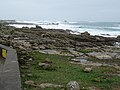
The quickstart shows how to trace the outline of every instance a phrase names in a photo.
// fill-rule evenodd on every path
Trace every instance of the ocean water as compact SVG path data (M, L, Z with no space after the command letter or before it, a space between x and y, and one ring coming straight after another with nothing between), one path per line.
M43 21L39 22L41 21L17 21L20 22L25 23L29 23L29 25L21 24L12 24L9 26L14 26L18 28L27 27L32 28L30 27L35 27L37 25L41 26L42 28L53 29L62 29L67 30L65 29L72 30L72 32L70 33L75 34L79 34L86 31L90 33L92 35L97 35L107 37L118 37L116 36L120 35L120 22L71 22L63 21L65 22L56 21L58 22Z
M74 30L78 31L79 32L83 32L87 31L88 32L92 35L96 35L108 37L115 37L119 35L120 35L120 22L71 22L73 23L69 23L69 25L72 25Z

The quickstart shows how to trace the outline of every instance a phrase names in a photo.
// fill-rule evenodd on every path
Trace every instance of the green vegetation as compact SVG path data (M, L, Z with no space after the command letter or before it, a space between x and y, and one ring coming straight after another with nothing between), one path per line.
M86 67L83 66L71 64L69 63L70 61L68 60L72 57L68 57L56 55L42 54L38 52L33 52L28 55L34 59L30 61L29 60L25 60L26 62L20 66L21 69L22 83L24 90L42 90L38 87L30 86L31 85L27 85L23 82L31 80L35 82L36 85L40 85L42 83L49 83L61 85L67 86L65 85L70 81L78 81L76 82L80 83L80 88L81 86L82 90L90 90L87 88L91 87L95 87L99 89L100 90L114 90L114 89L119 87L116 87L120 85L120 77L113 75L109 75L112 73L113 74L118 70L113 68L107 67L97 67L99 68L93 67L93 71L89 73L86 73L82 70ZM38 66L39 62L42 62L47 61L52 62L52 69L48 70L42 69ZM46 89L41 89L44 90L62 90L59 88L44 88ZM27 76L27 74L31 74L31 76ZM110 74L109 73L110 71Z

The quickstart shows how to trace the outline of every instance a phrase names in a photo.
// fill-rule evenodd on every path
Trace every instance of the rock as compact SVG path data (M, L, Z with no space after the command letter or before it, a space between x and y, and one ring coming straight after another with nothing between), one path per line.
M19 55L26 55L27 52L23 50L22 49L19 53L21 54Z
M40 53L49 54L60 54L60 52L56 50L53 50L48 49L44 50L39 50Z
M75 81L71 81L67 84L66 89L69 90L80 90L80 88L79 84Z
M36 25L37 30L38 29L42 29L42 27L38 25Z
M113 67L117 69L120 70L120 66L116 65L116 66Z
M112 57L108 54L105 52L91 52L93 53L88 53L86 54L90 57L94 57L101 60L104 59L104 60L107 59L112 59Z
M72 55L76 56L80 56L82 54L74 50L74 48L67 48L67 49Z
M29 27L22 27L22 29L29 29Z
M102 79L100 78L94 78L93 81L96 82L102 82Z
M116 54L115 59L120 59L120 54L118 54L120 53Z
M42 63L51 64L54 62L50 61L47 57L44 62L43 60Z
M118 52L114 52L116 53L108 51L106 52L96 52L88 53L86 54L90 57L94 57L101 60L104 59L108 60L108 59L112 60L110 59L120 59L120 53Z
M30 58L29 61L32 61L34 59Z
M28 69L29 67L24 65L24 66L21 65L20 67L23 69Z
M10 46L10 48L13 48L13 46Z
M25 74L20 74L22 75L20 76L25 78Z
M118 74L116 75L120 77L120 74Z
M99 55L101 56L96 56L96 58L101 59L112 59L112 57L108 55Z
M83 58L78 57L76 58L70 59L75 62L85 63L89 62L87 60Z
M85 61L87 62L83 61L81 62L70 62L70 64L80 65L87 66L96 66L99 67L104 65L101 63L97 63L99 62L95 63L91 61ZM107 66L108 66L108 65L107 64Z
M48 83L43 83L39 85L35 85L38 87L43 88L55 87L54 88L60 87L59 88L65 87L61 85L59 85Z
M23 46L17 46L19 49L26 50Z
M28 77L32 77L34 75L30 74L27 74Z
M32 47L30 46L32 45L28 42L23 42L23 46L26 48Z
M9 38L11 36L9 35L4 35L4 38Z
M120 39L120 35L119 35L116 37Z
M45 50L45 47L43 46L38 47L41 49L39 50Z
M32 46L36 46L37 48L38 44L34 42L32 45Z
M101 90L96 87L88 87L88 89L86 90Z
M25 81L25 84L28 85L33 85L34 83L34 81L30 81L32 80L28 81Z
M34 50L38 50L39 48L40 47L33 46L32 49Z
M51 68L51 64L47 63L41 63L40 61L39 66L40 67L46 70Z
M84 69L84 72L89 73L92 71L92 68L88 68L88 67Z
M115 42L115 47L116 47L120 48L120 42Z
M86 30L86 32L80 34L83 36L90 36L90 32L89 34Z

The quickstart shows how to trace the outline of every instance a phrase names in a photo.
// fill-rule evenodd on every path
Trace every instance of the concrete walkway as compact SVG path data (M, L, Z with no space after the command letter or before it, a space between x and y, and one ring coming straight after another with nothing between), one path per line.
M0 66L1 64L0 69L1 67L0 72L0 90L21 90L21 82L19 69L19 65L17 59L17 55L16 50L10 48L2 45L0 43L0 48L3 48L7 50L7 56L5 61L2 61L3 63L0 62Z

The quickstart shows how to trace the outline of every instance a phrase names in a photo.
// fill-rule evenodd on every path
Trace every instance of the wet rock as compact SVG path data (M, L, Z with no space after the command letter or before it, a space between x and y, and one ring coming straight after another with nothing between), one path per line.
M67 84L66 89L69 90L80 90L80 88L79 84L75 81L71 81Z
M22 29L29 29L29 27L22 27Z
M42 27L38 25L36 25L36 29L42 29Z
M73 60L71 61L83 63L87 63L87 60L83 58L78 57L70 60Z
M89 34L86 30L86 32L80 34L83 36L90 36L90 32Z
M117 38L120 39L120 35L118 35Z

